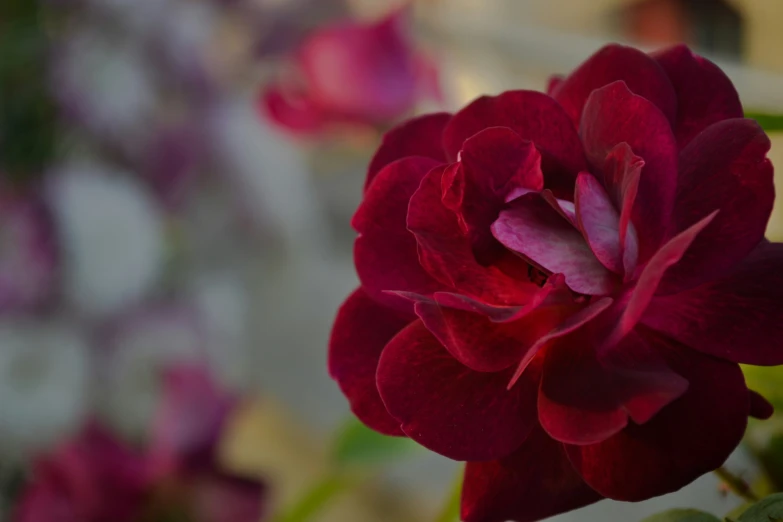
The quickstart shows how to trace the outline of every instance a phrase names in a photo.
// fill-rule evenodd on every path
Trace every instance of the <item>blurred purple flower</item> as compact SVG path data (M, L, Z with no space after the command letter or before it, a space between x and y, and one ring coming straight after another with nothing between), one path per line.
M264 511L266 487L262 482L232 474L221 468L216 457L216 449L226 421L236 400L234 396L219 389L204 366L185 366L170 368L165 380L165 391L146 449L137 452L100 426L93 424L85 428L82 434L36 464L31 482L23 492L14 515L14 522L128 522L142 520L159 521L174 512L191 522L259 522Z
M318 134L330 124L382 125L390 123L412 111L419 100L425 97L439 97L437 75L434 65L419 52L409 32L409 14L407 9L400 9L371 24L349 21L325 27L312 33L303 43L293 57L293 76L280 78L263 90L260 100L260 109L277 124L297 134Z
M40 199L34 193L25 193L9 188L2 188L0 192L0 313L27 311L36 311L48 303L57 289L59 280L58 264L59 260L58 248L51 217Z

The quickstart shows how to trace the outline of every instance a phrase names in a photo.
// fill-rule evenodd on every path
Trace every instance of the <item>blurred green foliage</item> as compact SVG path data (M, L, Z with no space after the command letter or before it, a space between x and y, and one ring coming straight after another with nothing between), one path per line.
M783 493L778 493L765 498L751 506L739 517L738 522L772 522L783 521Z
M693 509L673 509L657 514L647 518L642 522L720 522L720 519L711 514Z
M394 437L382 435L366 427L357 419L352 417L343 427L337 435L333 449L333 460L338 467L349 466L376 466L397 461L402 457L417 450L419 446L410 439L402 437Z
M763 129L767 132L776 132L783 131L783 114L770 114L751 110L749 111L745 111L745 117L756 120Z
M0 5L0 177L14 181L22 181L38 176L51 161L54 154L57 111L49 92L48 61L50 49L45 12L40 1L32 0L3 0Z

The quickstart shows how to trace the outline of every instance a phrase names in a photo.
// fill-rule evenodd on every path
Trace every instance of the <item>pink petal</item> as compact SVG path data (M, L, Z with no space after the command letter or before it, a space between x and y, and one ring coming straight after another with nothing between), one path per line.
M623 274L624 270L620 240L620 217L611 200L603 187L597 179L587 172L580 174L577 179L575 196L576 210L579 224L584 236L596 258L608 269L618 274Z
M770 140L755 121L746 119L731 119L716 123L694 138L680 154L680 170L674 214L676 230L683 230L716 209L721 212L696 240L681 262L670 271L662 284L661 293L671 293L693 287L721 276L744 257L762 240L772 209L775 197L773 178L773 166L766 156L770 148Z
M323 130L326 120L326 116L320 108L302 92L289 92L285 87L278 85L271 85L261 95L258 102L258 107L262 114L270 118L273 122L291 132L303 135L315 134Z
M384 135L383 140L370 163L365 184L366 191L375 177L384 167L393 162L408 156L422 156L446 163L446 156L442 144L442 133L451 116L447 113L434 113L411 119L391 129Z
M627 143L622 142L609 152L604 167L604 183L616 206L620 211L619 232L625 278L626 281L633 277L638 257L638 241L636 230L631 221L631 215L638 191L641 171L644 166L644 160L640 157L635 155Z
M435 160L422 157L408 157L387 165L378 175L368 189L362 202L352 220L352 224L359 234L354 246L354 259L358 275L366 293L381 303L412 314L413 308L410 302L385 291L410 291L423 294L429 294L444 287L420 265L416 238L406 227L408 207L410 199L429 170L438 165Z
M315 32L303 43L298 53L298 64L304 76L310 98L329 113L360 121L372 122L387 121L398 117L413 108L418 92L418 64L412 38L408 31L408 19L406 10L397 10L375 23L365 24L348 21L323 28Z
M618 144L625 142L645 163L640 178L638 192L631 214L640 242L640 262L646 261L659 246L670 226L677 181L677 146L668 121L658 108L648 100L632 92L624 82L615 82L593 92L585 105L580 131L589 160L598 169L604 167L607 157Z
M471 462L467 464L462 493L461 519L467 522L504 522L511 520L518 522L533 522L588 505L601 499L600 495L586 485L570 464L562 445L548 437L540 427L536 427L517 451L504 459L486 462Z
M460 157L460 168L449 171L451 178L444 177L444 204L459 215L464 222L474 250L482 264L489 264L502 255L504 251L491 234L490 226L497 218L500 211L505 205L506 195L519 189L539 191L543 188L544 181L540 166L542 158L532 142L523 139L511 129L503 127L492 127L481 131L465 141Z
M699 351L734 362L758 365L783 365L783 351L780 346L780 340L783 336L783 244L763 242L728 275L721 279L678 294L654 297L641 322Z
M449 295L435 294L435 300L420 300L415 307L416 312L424 324L457 360L469 368L481 372L497 372L517 363L542 335L547 333L578 307L565 284L561 283L556 289L550 286L541 289L542 297L534 299L529 305L513 307L493 307L473 302L475 307L483 310L465 311L467 303ZM451 307L446 303L453 303L458 307ZM485 310L493 315L485 315Z
M489 373L474 371L456 361L420 321L416 321L401 332L388 344L381 357L377 373L377 382L383 401L391 415L400 421L403 431L410 437L431 450L456 460L489 460L504 457L514 451L526 438L535 424L535 400L537 381L536 372L526 372L527 378L511 391L505 389L510 375L508 371Z
M616 342L633 329L645 312L667 270L681 260L698 235L704 230L717 215L717 210L669 241L658 251L643 269L636 284L623 307L623 311L609 341L610 344Z
M721 120L742 117L743 111L738 94L731 81L717 66L708 60L695 54L686 45L678 45L663 51L657 52L653 56L666 72L677 94L678 108L675 126L675 133L680 149L686 145L704 129Z
M447 167L440 167L429 172L410 201L407 219L408 228L416 237L418 243L420 264L436 279L446 286L456 289L458 293L464 294L488 303L506 305L515 305L525 303L538 292L538 287L527 280L518 280L507 275L496 267L485 267L478 263L474 256L469 238L461 228L456 214L444 206L442 199L442 178L445 171L458 165Z
M351 404L351 410L367 426L381 433L389 435L402 435L399 422L389 415L381 400L375 380L376 371L381 353L388 342L403 328L415 318L394 311L379 304L373 300L360 288L348 297L339 311L331 333L328 359L329 373L338 383Z
M538 404L540 422L549 435L564 443L580 445L592 444L605 440L625 428L630 416L638 424L646 422L665 406L681 395L687 388L687 381L669 369L653 349L637 335L629 335L617 347L607 350L585 330L580 330L551 345L546 352Z
M626 501L639 501L678 490L702 475L720 466L739 443L744 433L749 409L749 400L742 373L737 365L697 354L680 345L670 345L659 338L655 346L675 372L683 376L689 383L688 391L643 425L631 424L620 433L600 443L586 446L565 446L571 462L589 485L605 497Z
M569 287L579 293L595 295L608 295L615 289L617 282L615 278L600 262L592 252L579 231L560 215L545 201L536 194L529 194L514 201L509 209L502 212L497 220L492 226L492 231L499 242L511 250L520 253L535 264L550 272L564 274Z
M260 481L228 474L223 472L214 471L193 478L190 485L189 498L189 512L193 513L195 522L259 522L264 514L266 505L266 486Z
M444 146L451 160L456 159L466 140L483 129L490 127L507 127L512 129L522 138L533 142L542 155L542 169L545 174L546 186L551 189L560 197L566 197L572 193L574 181L578 172L586 169L585 159L576 129L561 107L549 96L533 91L509 91L497 96L486 96L479 98L454 115L444 131Z
M207 368L199 365L182 365L167 369L163 378L163 396L156 412L151 432L150 446L148 451L152 473L158 476L165 476L185 468L212 463L216 457L217 445L227 417L236 403L236 398L218 388Z
M657 107L670 122L674 122L677 105L675 92L665 72L656 61L644 53L634 48L616 44L612 44L604 47L593 55L554 89L552 95L562 106L577 126L579 126L583 110L592 92L616 81L624 81L633 93L648 100Z

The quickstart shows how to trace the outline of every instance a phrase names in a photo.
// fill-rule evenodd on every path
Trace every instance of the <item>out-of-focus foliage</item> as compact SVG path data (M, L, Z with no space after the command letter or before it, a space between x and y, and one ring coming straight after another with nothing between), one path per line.
M745 117L756 120L766 132L778 132L783 131L783 115L779 114L774 114L752 111L745 111Z
M355 418L351 417L339 434L335 442L333 453L335 464L339 466L370 466L393 462L421 448L408 438L398 437L393 437L382 435L368 428Z
M718 518L708 513L693 509L673 509L657 514L647 518L642 522L721 522Z

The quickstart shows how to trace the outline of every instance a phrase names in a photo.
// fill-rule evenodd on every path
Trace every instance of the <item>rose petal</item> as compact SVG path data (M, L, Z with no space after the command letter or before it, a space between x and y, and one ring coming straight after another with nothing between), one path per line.
M387 409L402 425L403 431L410 437L431 450L456 460L491 460L509 455L524 441L535 424L535 400L537 381L537 372L526 372L526 379L511 391L505 391L510 375L508 371L490 373L476 372L459 363L427 329L421 321L416 321L399 333L386 347L382 354L377 373L378 387Z
M665 115L669 122L675 122L677 103L675 91L662 67L648 55L634 48L616 44L604 46L573 72L553 91L552 95L562 106L578 127L583 110L590 95L595 90L617 81L624 81L633 93L650 101Z
M652 102L632 92L624 82L616 82L593 92L585 105L580 131L588 158L597 169L603 168L608 155L619 144L624 142L645 161L639 183L638 193L631 213L631 217L639 237L639 262L646 261L660 245L670 225L677 181L677 145L666 117Z
M463 486L461 506L461 519L467 522L504 522L508 520L519 522L532 522L585 506L600 500L601 496L587 486L571 465L561 444L549 438L540 427L536 427L517 451L505 459L487 462L471 462L467 464Z
M783 365L783 350L780 345L780 340L783 336L783 244L766 242L761 244L727 276L717 281L677 294L655 297L651 302L641 322L699 351L734 362L758 365Z
M772 163L765 157L771 145L768 137L755 121L746 119L730 119L714 124L695 137L680 154L678 186L674 215L676 230L683 230L716 209L720 209L720 213L695 241L680 263L669 271L660 289L660 293L671 293L693 287L725 274L728 269L746 256L763 238L775 198Z
M606 191L597 179L587 172L580 174L577 179L575 196L576 210L579 225L595 257L608 269L618 274L624 273L622 254L620 243L620 217Z
M302 92L289 92L283 87L279 85L271 85L261 95L258 101L258 109L275 123L293 133L305 135L319 133L323 128L326 121L326 116L320 108Z
M542 155L542 169L545 174L546 186L551 189L560 197L568 197L572 193L576 175L587 168L576 129L563 110L553 99L546 95L535 91L509 91L496 96L486 96L479 98L454 115L444 131L444 146L448 155L452 160L456 159L466 140L485 128L498 126L511 128L522 138L533 142Z
M681 149L704 129L721 120L742 117L743 111L739 96L731 81L720 68L708 60L694 53L684 45L678 45L652 55L667 74L676 92L678 101L675 134Z
M399 159L409 156L422 156L446 163L446 156L442 144L442 136L443 130L452 116L447 113L433 113L411 119L393 128L384 135L383 140L370 163L365 184L366 191L375 177L385 166Z
M523 255L534 263L550 272L564 274L569 287L579 293L595 295L605 295L611 293L617 285L616 279L600 262L592 252L579 231L560 215L543 199L536 194L529 194L514 201L509 209L501 212L500 217L492 226L492 231L497 240L509 249Z
M538 287L533 283L512 278L495 267L486 267L479 264L474 257L469 239L460 227L456 214L444 206L442 199L442 178L445 171L458 165L449 167L439 167L427 174L409 204L407 222L408 228L416 237L419 249L419 260L422 266L436 279L446 286L454 288L459 292L492 304L507 304L516 305L525 303L538 292Z
M506 195L519 189L539 191L543 188L544 181L541 169L541 156L531 141L523 139L511 129L503 127L492 127L483 130L466 140L460 153L460 168L448 171L449 177L443 179L444 190L443 199L445 205L461 216L477 257L482 264L489 264L501 256L505 249L491 235L490 226L497 218L500 211L505 205Z
M420 265L416 239L406 226L409 200L429 170L438 165L435 160L422 157L408 157L387 165L378 175L365 194L364 199L353 218L352 225L360 234L354 245L354 260L359 278L366 293L379 302L408 313L413 313L412 303L390 294L385 291L410 291L427 295L444 287Z
M610 349L602 348L598 339L591 338L589 330L583 329L559 340L546 350L538 402L540 422L549 435L564 443L580 445L591 444L605 440L625 428L629 415L638 424L646 422L665 406L681 395L687 389L688 383L682 377L671 371L651 347L637 335L629 335L619 344Z
M619 233L623 262L623 267L626 281L633 277L638 257L638 240L635 227L631 221L631 215L638 191L641 171L644 166L644 160L640 157L635 155L627 143L622 142L609 152L604 167L604 182L610 195L615 203L616 208L620 209Z
M563 281L559 278L560 283L557 287L547 286L541 289L540 294L529 305L516 307L490 307L477 302L470 303L479 310L466 310L468 303L448 294L435 294L435 300L421 300L415 304L416 313L430 331L459 362L474 370L482 372L497 372L517 363L542 335L548 332L578 308ZM493 316L485 315L482 311L489 311ZM453 303L458 307L451 307L446 303Z
M367 426L381 433L389 435L402 435L399 422L389 415L381 400L375 380L376 371L381 353L388 342L403 328L415 318L396 312L377 303L360 288L350 295L339 311L330 336L328 362L330 375L337 381L350 403L352 412Z
M647 308L667 270L681 260L683 256L698 236L711 222L717 216L717 210L692 226L671 239L658 251L644 268L640 276L623 307L622 313L615 328L610 337L609 344L616 342L633 329L644 313Z
M609 498L626 501L638 501L676 491L702 475L720 466L739 443L744 433L749 409L749 400L742 373L737 365L695 353L680 345L670 345L659 338L653 341L646 335L647 340L653 342L670 367L689 382L688 391L644 425L631 424L620 433L600 443L586 446L565 446L570 460L587 483L601 494Z

